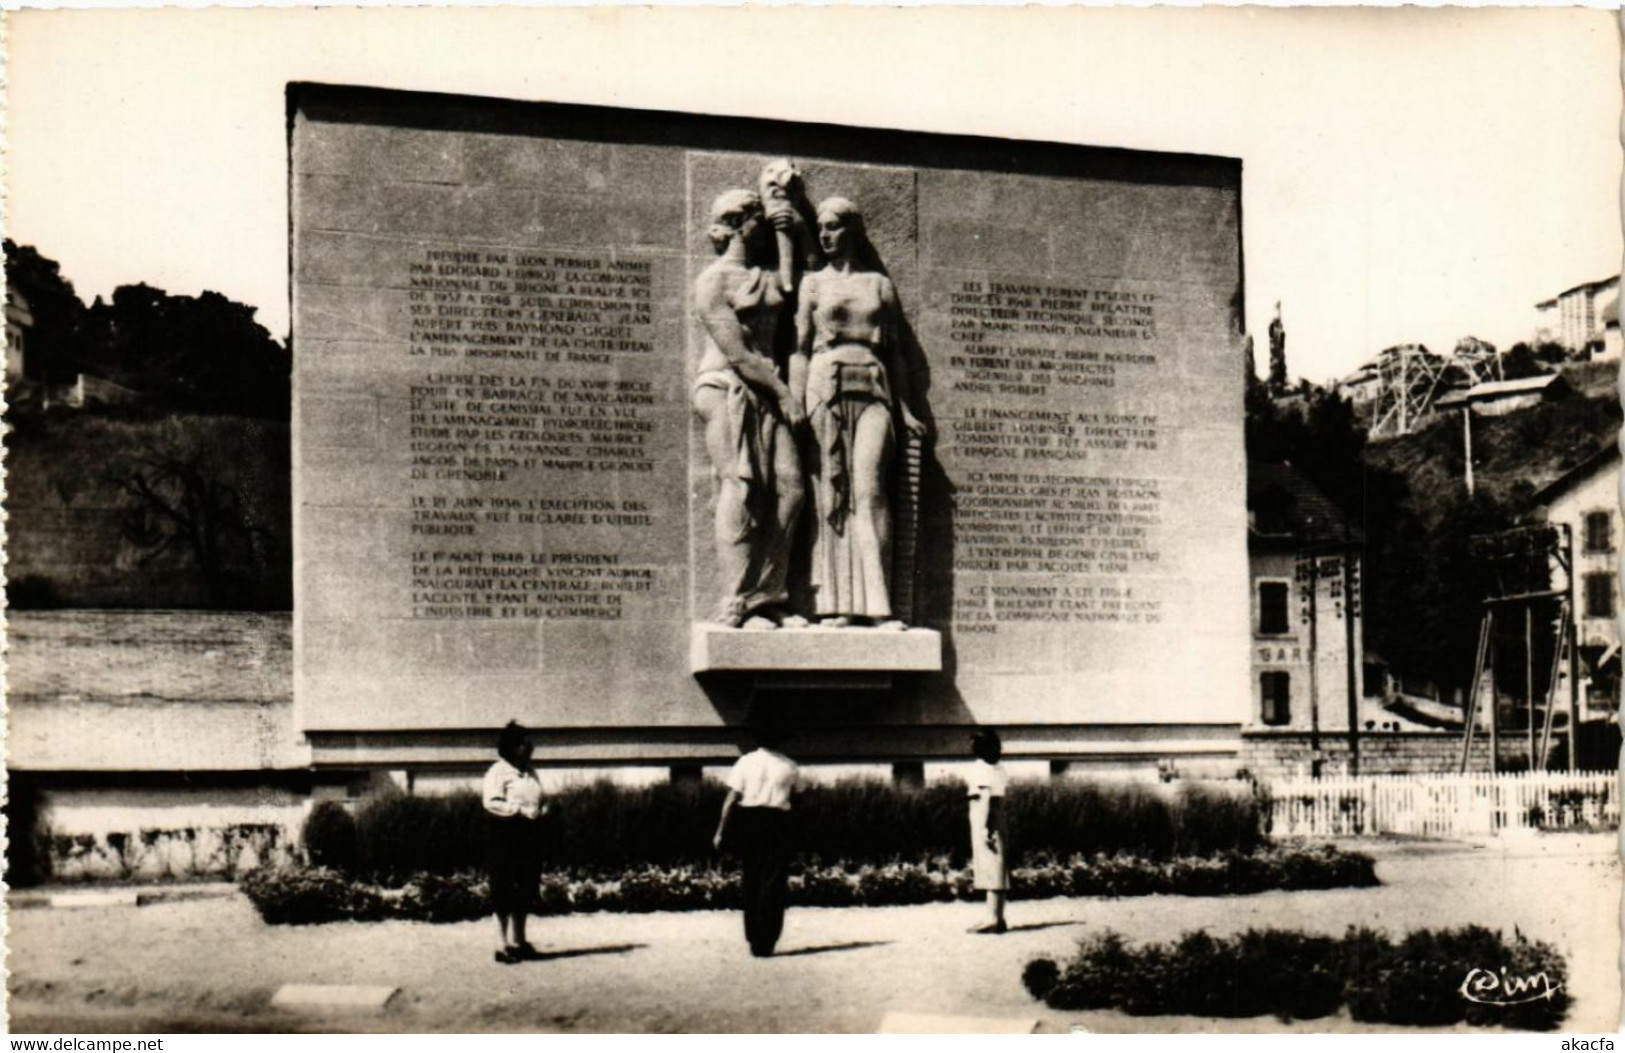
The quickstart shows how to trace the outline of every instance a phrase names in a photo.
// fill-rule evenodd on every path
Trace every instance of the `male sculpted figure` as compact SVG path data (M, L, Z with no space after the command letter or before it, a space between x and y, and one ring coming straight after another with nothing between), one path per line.
M719 257L695 279L695 307L707 334L692 398L703 422L716 485L715 539L721 594L716 620L726 626L753 629L806 626L806 620L787 611L791 539L806 492L793 431L804 424L806 412L774 365L773 349L782 314L791 296L771 262L774 231L786 233L795 225L792 206L781 198L768 213L758 193L744 189L725 192L713 204L709 237Z

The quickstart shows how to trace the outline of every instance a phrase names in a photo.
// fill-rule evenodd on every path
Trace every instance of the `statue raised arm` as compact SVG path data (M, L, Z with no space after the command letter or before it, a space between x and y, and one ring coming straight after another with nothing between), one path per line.
M764 269L774 228L785 229L792 217L778 208L770 221L756 192L735 189L719 196L713 206L709 236L719 257L696 278L693 300L706 337L695 383L694 407L702 419L716 486L715 542L721 596L716 620L727 626L760 629L807 624L787 611L791 536L804 498L802 472L791 428L804 422L803 408L779 373L772 356L775 337L788 298L776 271Z

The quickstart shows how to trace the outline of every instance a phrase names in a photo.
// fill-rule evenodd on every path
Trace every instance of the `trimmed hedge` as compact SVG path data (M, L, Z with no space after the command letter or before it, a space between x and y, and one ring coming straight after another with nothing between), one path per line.
M304 924L341 920L381 920L392 913L377 890L352 882L330 868L297 866L252 871L242 879L241 886L264 920L270 924Z
M342 803L330 800L320 802L312 808L302 827L301 840L310 863L316 867L330 868L345 873L355 872L358 860L357 823L351 813Z
M1276 890L1310 890L1378 885L1374 862L1369 856L1326 846L1302 849L1275 848L1248 853L1224 852L1213 856L1149 859L1127 855L1078 857L1063 861L1042 859L1011 869L1012 899L1034 899L1058 896L1097 896L1116 897L1161 894L1201 896L1247 894Z
M1241 894L1272 890L1375 885L1374 865L1369 857L1325 848L1306 852L1275 850L1247 855L1232 852L1212 859L1184 858L1161 860L1106 855L1018 867L1011 874L1011 898L1020 900L1063 896L1208 895ZM442 922L470 920L488 915L485 879L475 871L454 875L419 874L395 890L348 879L331 868L301 867L257 871L243 880L243 889L268 924L304 924L388 918ZM646 867L548 872L541 878L538 913L675 911L736 908L740 902L738 872L719 870L714 863L703 866ZM889 906L976 899L971 871L940 857L924 861L865 864L806 864L790 877L790 902L802 906Z
M1057 1010L1117 1009L1135 1015L1174 1014L1220 1017L1276 1016L1284 1020L1321 1018L1346 1005L1353 1020L1394 1024L1447 1026L1457 1023L1536 1030L1558 1029L1569 1007L1564 958L1553 948L1515 933L1510 944L1497 932L1471 925L1460 929L1415 931L1396 944L1378 931L1351 928L1342 939L1277 929L1252 930L1218 939L1203 931L1188 933L1173 944L1153 943L1131 948L1118 933L1108 932L1081 939L1076 955L1063 967L1047 957L1033 960L1023 970L1022 981L1031 995ZM1470 971L1482 978L1478 996L1505 1001L1527 996L1520 1004L1500 1005L1465 997ZM1534 978L1543 973L1548 982L1509 994L1502 986L1505 977Z
M3 809L6 825L5 862L6 866L5 879L11 888L25 888L43 884L53 876L52 835L42 792L36 782L25 774L13 771L8 773L9 787Z
M1014 784L1008 799L1015 862L1088 853L1128 853L1153 860L1254 850L1265 843L1261 806L1252 794L1194 784L1170 786L1052 782ZM556 868L708 865L712 858L711 842L725 789L719 783L626 787L600 782L551 795L552 815L547 822L548 859ZM969 857L969 836L963 785L952 780L909 791L872 778L809 788L791 813L804 862L847 860L873 864L946 855L958 867ZM482 867L484 813L477 794L464 792L443 796L383 796L362 803L349 825L335 814L340 804L318 806L307 822L303 836L311 860L372 881L399 884L420 873L452 874Z

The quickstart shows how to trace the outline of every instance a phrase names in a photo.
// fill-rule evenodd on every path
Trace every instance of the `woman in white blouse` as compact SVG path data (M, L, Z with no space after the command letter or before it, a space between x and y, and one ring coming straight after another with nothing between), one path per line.
M1002 743L996 731L984 729L972 738L972 751L977 758L968 777L969 815L974 872L974 888L987 894L988 920L970 929L974 933L1000 934L1007 930L1004 913L1008 887L1006 791L1009 779L1001 764Z
M487 819L487 859L491 902L499 924L502 943L494 958L505 965L538 957L537 951L526 941L526 924L538 894L540 870L540 820L549 808L542 801L541 785L531 763L534 748L525 728L512 721L501 732L497 747L499 758L484 776L482 797Z

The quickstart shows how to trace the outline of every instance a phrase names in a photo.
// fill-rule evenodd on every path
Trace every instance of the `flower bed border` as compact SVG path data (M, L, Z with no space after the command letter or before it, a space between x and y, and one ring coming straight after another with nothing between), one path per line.
M1352 927L1340 938L1280 929L1249 930L1229 937L1213 937L1204 930L1188 932L1176 942L1130 946L1119 933L1108 931L1081 938L1073 958L1063 966L1048 957L1028 961L1021 978L1030 994L1057 1010L1115 1009L1134 1015L1187 1015L1228 1018L1274 1015L1283 1020L1322 1018L1346 1007L1354 1021L1421 1026L1476 1025L1547 1031L1560 1027L1570 1005L1564 957L1549 944L1532 941L1515 929L1512 941L1482 926L1413 931L1397 942L1380 931Z
M1228 895L1273 891L1375 886L1378 882L1371 857L1324 847L1315 849L1272 849L1250 854L1224 853L1214 857L1158 860L1122 855L1033 860L1011 871L1011 899L1026 900L1061 896ZM395 890L348 879L335 870L317 867L289 867L257 871L246 876L241 885L265 921L272 924L315 924L333 921L399 919L449 923L488 915L485 882L479 874L420 875ZM645 867L611 871L547 872L540 881L538 914L676 911L736 908L740 898L738 873L711 867ZM970 868L956 868L946 857L922 861L858 866L810 862L790 876L790 902L800 906L896 906L977 899Z

